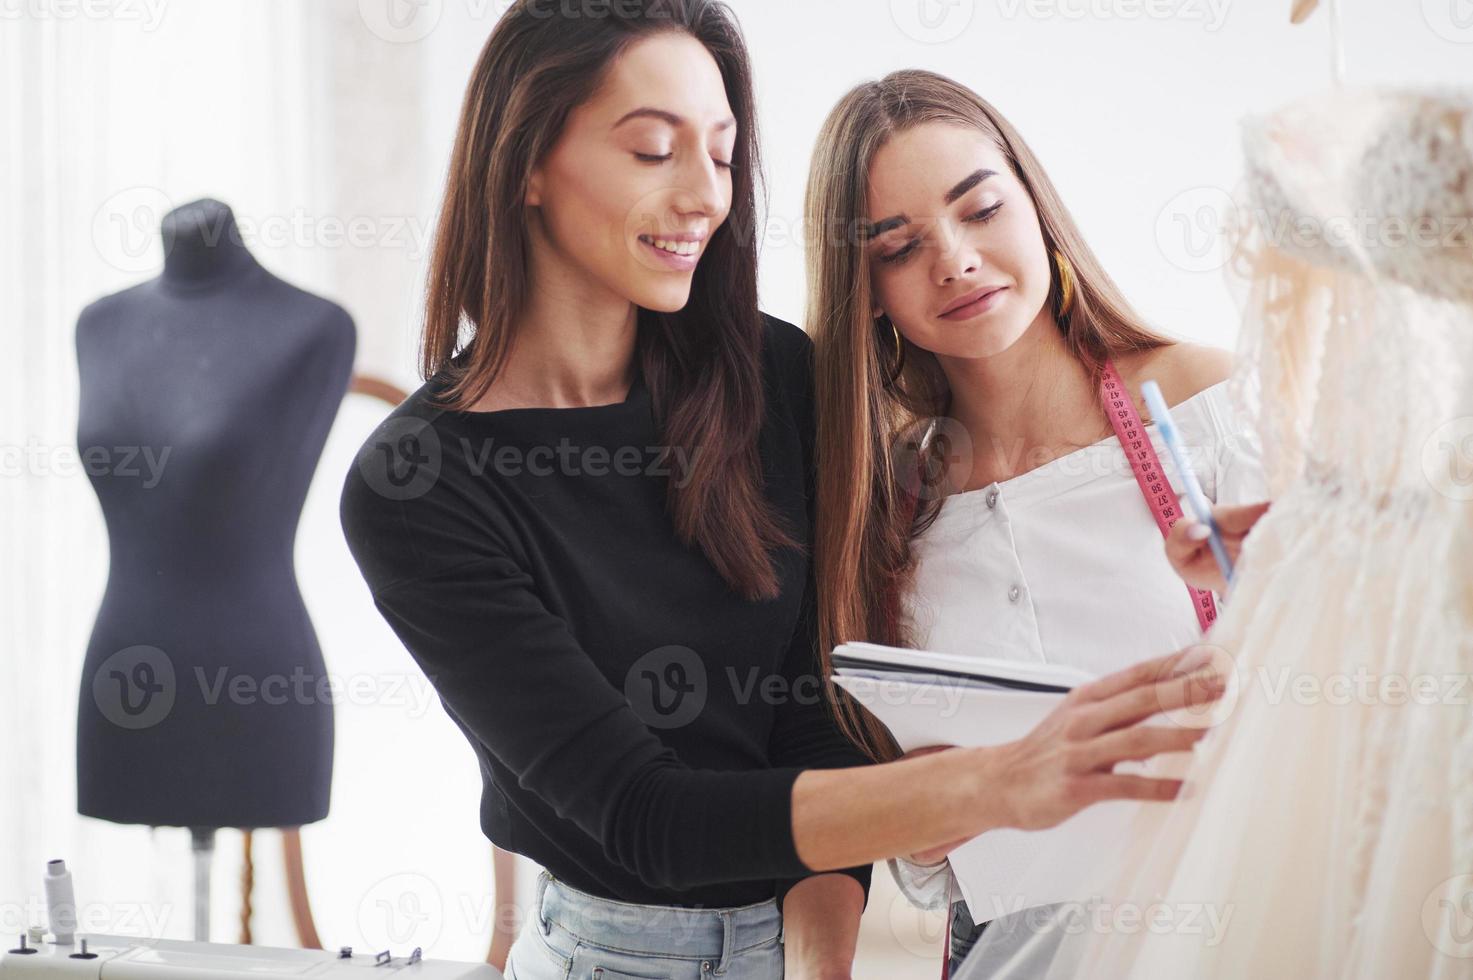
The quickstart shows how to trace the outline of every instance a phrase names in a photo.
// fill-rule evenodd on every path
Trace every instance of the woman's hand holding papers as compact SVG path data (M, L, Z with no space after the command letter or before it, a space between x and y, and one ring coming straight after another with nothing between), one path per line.
M1144 662L1072 689L1059 706L1022 739L997 746L986 756L1005 825L1031 831L1055 826L1093 803L1117 799L1160 801L1175 799L1182 781L1114 772L1115 764L1129 760L1145 760L1161 753L1189 751L1211 728L1138 724L1158 713L1215 702L1225 690L1226 678L1213 670L1206 648L1190 648Z
M915 748L902 757L908 759L948 750L980 757L987 774L979 790L989 797L976 808L994 816L988 829L1005 826L1035 831L1055 826L1093 803L1112 799L1171 800L1180 792L1181 780L1114 773L1115 764L1129 760L1144 760L1161 753L1188 751L1210 728L1138 724L1158 713L1210 704L1222 695L1226 678L1214 672L1205 648L1190 648L1142 663L1072 689L1054 711L1021 740L981 749L964 749L946 744ZM917 865L933 865L944 861L951 851L970 840L970 835L904 856Z
M906 854L931 861L984 832L1004 827L1032 830L1052 827L1095 802L1114 799L1170 800L1181 790L1181 780L1114 772L1117 763L1190 750L1207 729L1168 718L1165 724L1138 724L1155 715L1217 702L1228 682L1212 668L1211 648L1197 646L1071 688L1027 735L1012 741L979 746L933 746L911 753L920 757L841 769L807 769L793 783L792 816L794 848L803 864L813 871L836 870Z

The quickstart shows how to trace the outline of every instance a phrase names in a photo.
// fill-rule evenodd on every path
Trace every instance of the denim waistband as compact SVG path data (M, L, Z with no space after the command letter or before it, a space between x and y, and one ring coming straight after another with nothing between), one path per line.
M634 953L720 962L723 968L728 959L744 950L782 937L782 917L774 898L746 906L699 908L629 903L595 896L574 888L544 870L540 873L533 905L545 933L552 922L581 940L608 948Z

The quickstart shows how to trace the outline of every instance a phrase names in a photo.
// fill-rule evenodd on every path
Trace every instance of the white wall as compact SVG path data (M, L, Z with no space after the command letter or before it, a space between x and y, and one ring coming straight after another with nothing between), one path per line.
M946 74L974 88L1012 120L1038 154L1093 247L1142 313L1170 334L1227 347L1236 338L1236 316L1208 244L1214 213L1240 176L1237 120L1332 85L1329 9L1322 9L1300 26L1289 25L1287 0L731 0L752 51L771 200L762 267L762 302L769 312L797 322L803 313L802 196L813 140L829 108L854 84L900 68L922 67ZM1341 0L1347 84L1429 84L1473 81L1473 13L1465 0ZM445 0L437 27L422 43L432 46L423 120L433 152L448 147L463 81L500 6L486 10L474 0Z

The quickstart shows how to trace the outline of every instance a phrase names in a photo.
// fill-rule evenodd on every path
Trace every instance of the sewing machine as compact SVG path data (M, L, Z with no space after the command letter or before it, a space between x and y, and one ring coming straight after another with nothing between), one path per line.
M388 950L374 953L355 952L349 947L331 951L129 937L78 933L70 945L41 941L41 934L33 933L0 942L0 979L11 980L50 980L54 978L99 978L103 980L264 980L271 977L294 977L330 980L390 980L505 980L491 965L422 959L418 947L407 956L392 956Z
M408 956L394 957L390 950L356 954L350 946L333 951L132 937L77 931L76 906L71 875L62 859L49 861L44 882L51 939L43 926L32 926L15 941L0 941L0 980L52 980L56 978L92 978L96 980L261 980L272 977L296 977L329 980L388 978L395 980L505 980L502 974L488 964L425 960L417 946Z

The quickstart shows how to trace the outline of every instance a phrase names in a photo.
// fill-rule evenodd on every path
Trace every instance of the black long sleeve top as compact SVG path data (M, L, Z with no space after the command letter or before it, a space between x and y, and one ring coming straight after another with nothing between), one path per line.
M817 672L813 577L809 556L788 548L774 553L783 588L777 599L752 603L732 591L699 549L681 544L665 507L667 481L689 478L689 456L661 448L646 384L639 372L624 402L599 406L453 413L426 403L444 384L434 376L393 411L366 441L344 482L339 511L348 544L379 610L434 686L443 706L474 747L483 777L480 823L490 841L534 860L577 889L621 901L691 907L737 906L777 898L812 872L796 854L792 828L792 785L803 769L853 767L870 761L836 729ZM795 325L764 314L764 416L759 439L766 495L798 540L812 545L814 423L811 340ZM871 867L845 869L861 883L868 901Z

